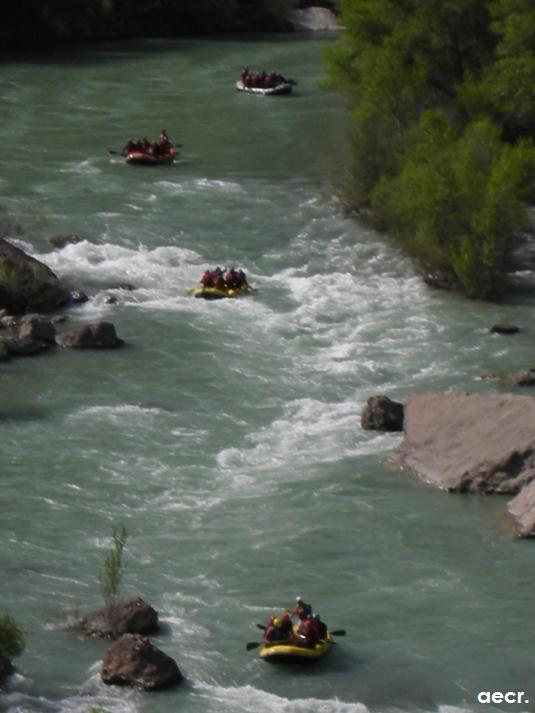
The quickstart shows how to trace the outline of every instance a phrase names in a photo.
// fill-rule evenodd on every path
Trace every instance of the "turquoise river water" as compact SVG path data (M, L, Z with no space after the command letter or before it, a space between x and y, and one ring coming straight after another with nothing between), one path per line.
M481 375L532 366L535 330L529 272L515 275L521 290L505 305L472 302L425 287L411 262L379 236L344 214L335 196L346 167L348 149L344 103L336 93L319 89L327 38L259 37L251 39L151 41L100 46L1 62L0 111L4 145L0 183L4 235L51 267L65 283L88 292L91 301L68 311L70 323L111 320L128 346L111 352L63 351L1 364L0 441L0 611L10 613L26 627L26 649L0 701L6 713L85 713L94 705L115 713L392 713L399 711L454 713L481 710L535 710L534 544L514 539L500 498L446 496L386 462L401 437L362 431L358 420L367 397L381 392L401 401L412 393L441 389L496 390L496 384ZM175 690L148 694L103 685L98 670L108 642L82 639L66 626L71 617L101 603L98 576L114 527L123 525L128 533L122 594L142 596L158 610L163 627L153 641L176 660L188 682ZM309 600L330 626L348 632L319 665L307 669L270 667L245 647L271 612L292 605L297 594ZM203 302L186 295L206 266L243 266L257 292L238 301ZM131 135L157 136L161 128L183 146L176 165L151 168L128 166L116 153ZM281 70L299 81L293 96L268 99L236 93L234 84L242 64ZM476 702L480 690L525 690L534 701L525 705L482 706ZM523 330L512 338L489 334L488 327L498 321L516 322ZM73 233L85 239L58 251L49 244L51 235ZM116 304L105 303L113 285L129 282L135 291L115 290Z

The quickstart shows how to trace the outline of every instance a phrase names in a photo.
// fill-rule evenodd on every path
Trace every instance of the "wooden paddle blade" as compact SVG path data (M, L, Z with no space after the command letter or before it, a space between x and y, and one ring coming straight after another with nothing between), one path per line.
M346 631L342 629L338 630L334 630L329 633L333 636L344 636L346 635Z
M246 645L246 650L248 651L252 650L261 646L262 645L258 642L248 642Z

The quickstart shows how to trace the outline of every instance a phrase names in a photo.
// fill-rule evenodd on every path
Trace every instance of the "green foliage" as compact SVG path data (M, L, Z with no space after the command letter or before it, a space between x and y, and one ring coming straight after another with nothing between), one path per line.
M25 638L23 629L17 622L8 615L0 615L0 681L11 672L11 667L10 659L20 655L24 649Z
M522 225L526 202L534 199L535 157L532 141L535 137L535 9L529 0L339 0L345 32L327 57L329 82L343 90L350 104L353 127L353 197L357 207L371 205L376 227L389 230L428 267L448 272L468 296L488 297L503 290L505 264L514 231Z
M106 557L100 575L100 587L106 606L112 607L117 598L121 581L124 573L123 552L127 537L126 528L122 527L117 531L114 527L112 533L113 545L111 550Z

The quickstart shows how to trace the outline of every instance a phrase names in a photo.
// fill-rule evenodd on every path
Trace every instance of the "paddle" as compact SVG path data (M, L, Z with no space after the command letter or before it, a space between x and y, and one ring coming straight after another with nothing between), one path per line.
M262 644L259 642L248 642L246 645L246 650L249 651L257 648L261 646Z
M299 83L295 80L293 79L289 79L287 80L286 80L288 84L295 86Z

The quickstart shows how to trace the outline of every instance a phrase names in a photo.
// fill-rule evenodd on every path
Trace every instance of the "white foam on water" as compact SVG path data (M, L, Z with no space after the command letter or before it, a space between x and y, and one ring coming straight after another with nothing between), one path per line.
M60 173L82 175L97 175L102 173L102 169L95 165L94 161L86 159L81 161L68 163L65 168L58 169Z
M196 682L193 685L193 692L201 694L205 699L210 711L218 711L222 713L239 711L242 713L367 713L369 709L362 703L343 702L336 698L330 699L306 698L290 699L261 690L249 685L245 686L228 688Z
M204 178L194 180L194 185L198 188L211 190L216 189L225 192L242 192L243 190L242 185L236 182Z
M157 406L148 406L133 404L119 404L111 406L92 406L82 407L76 412L70 415L69 419L85 419L88 417L96 421L103 420L107 420L113 423L120 424L126 422L131 423L133 419L138 420L152 419L167 414L166 410Z
M381 433L372 433L357 437L357 417L359 404L351 400L339 403L327 403L310 399L301 399L287 402L282 407L285 414L266 427L251 433L246 438L252 444L243 448L232 447L222 450L217 456L217 462L224 480L232 483L238 488L247 482L257 481L257 473L263 473L259 486L269 488L270 476L280 478L280 468L287 467L292 474L296 469L305 474L309 466L337 461L341 458L368 454L395 447L399 441L399 437Z
M125 302L131 304L148 299L156 300L183 292L185 284L195 284L200 272L200 257L195 251L181 247L163 246L149 249L140 244L137 248L121 246L112 243L96 244L85 240L75 244L70 244L61 250L35 256L46 264L63 280L82 286L86 283L103 284L109 288L116 284L128 282L141 289L132 291L120 291Z

